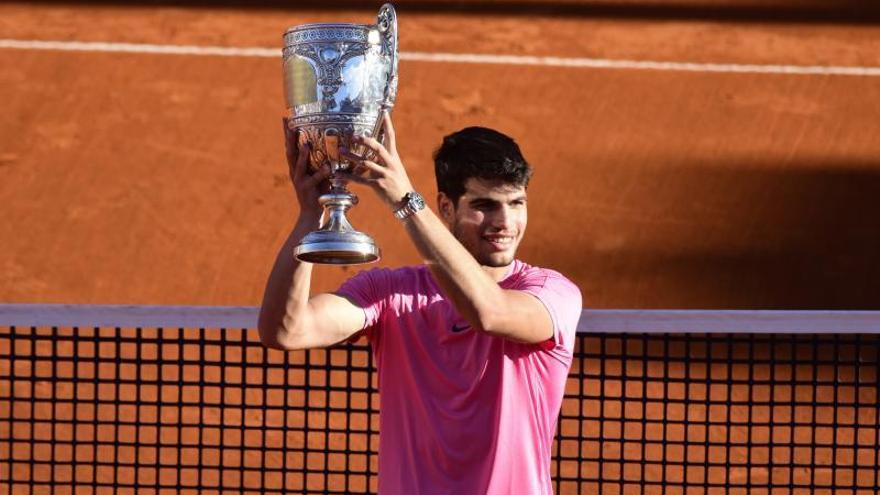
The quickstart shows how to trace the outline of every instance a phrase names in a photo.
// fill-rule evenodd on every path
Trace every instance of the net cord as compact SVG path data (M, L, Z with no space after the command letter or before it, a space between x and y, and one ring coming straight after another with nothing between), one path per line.
M788 333L815 334L880 333L880 311L850 310L654 310L636 309L626 310L584 309L578 325L577 333ZM248 306L172 306L124 305L25 304L0 304L0 326L12 326L138 328L172 327L185 328L256 328L259 308Z

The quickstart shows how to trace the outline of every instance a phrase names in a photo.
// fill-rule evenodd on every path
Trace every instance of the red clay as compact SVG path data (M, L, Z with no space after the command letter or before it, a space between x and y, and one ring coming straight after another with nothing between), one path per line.
M552 68L403 62L395 119L402 152L417 187L431 197L434 193L430 154L444 134L471 123L496 127L516 136L537 170L530 197L531 224L520 254L527 262L559 269L579 283L589 307L877 308L880 236L872 215L880 189L880 140L876 139L880 86L870 77L758 75ZM0 122L0 233L0 302L27 302L258 305L270 263L297 214L283 161L280 121L283 111L280 60L265 59L1 50L0 92L6 104ZM880 65L879 28L867 26L752 24L502 16L470 17L408 13L400 9L403 51L540 55L733 63ZM0 6L0 38L273 47L288 25L317 21L371 22L370 12L252 11L164 8L59 7L15 4ZM361 191L362 201L351 216L357 227L377 237L387 266L420 261L391 214L367 191ZM324 268L317 272L314 290L329 290L359 268Z

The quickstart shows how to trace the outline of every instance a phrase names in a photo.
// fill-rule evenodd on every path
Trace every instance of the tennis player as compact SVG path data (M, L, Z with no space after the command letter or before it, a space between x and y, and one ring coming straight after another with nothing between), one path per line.
M369 138L359 140L377 156L374 162L341 150L366 173L349 178L372 188L388 207L389 222L400 223L424 259L424 265L362 271L345 282L335 293L310 294L312 264L295 261L292 249L306 233L317 228L321 210L318 200L329 171L307 172L307 147L297 149L294 137L287 131L288 162L300 209L299 220L278 255L267 284L259 319L261 340L268 347L289 350L325 347L364 335L369 339L377 363L380 398L379 494L386 495L455 494L530 495L551 494L551 447L570 365L582 301L579 289L561 274L518 261L514 256L527 226L527 188L532 171L514 140L499 132L474 126L446 136L434 157L438 191L436 214L413 188L397 150L392 122L386 117L386 145Z

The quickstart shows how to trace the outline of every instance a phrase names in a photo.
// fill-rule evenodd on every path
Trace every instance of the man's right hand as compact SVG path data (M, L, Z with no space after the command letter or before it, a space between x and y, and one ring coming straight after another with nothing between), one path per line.
M313 224L321 217L322 207L317 199L330 188L327 180L331 173L330 167L326 166L315 172L311 171L309 165L309 154L311 150L309 143L298 144L297 133L289 128L289 119L285 116L283 123L285 138L286 154L289 170L289 175L293 184L300 208L300 221Z

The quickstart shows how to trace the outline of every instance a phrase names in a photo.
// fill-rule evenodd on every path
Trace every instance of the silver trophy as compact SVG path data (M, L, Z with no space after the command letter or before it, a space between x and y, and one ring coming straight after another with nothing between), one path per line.
M396 12L389 3L380 8L376 25L350 24L306 24L291 28L284 33L283 66L285 98L290 113L289 126L298 136L298 145L310 144L309 166L314 171L329 165L331 190L319 198L324 211L320 228L306 235L293 253L301 261L328 264L357 264L377 261L380 256L378 247L370 236L354 229L346 217L346 211L357 203L357 197L346 189L346 180L338 174L351 170L352 164L340 154L339 147L344 146L356 154L364 154L366 150L352 142L353 135L368 136L381 140L383 117L393 106L397 91L398 42Z

